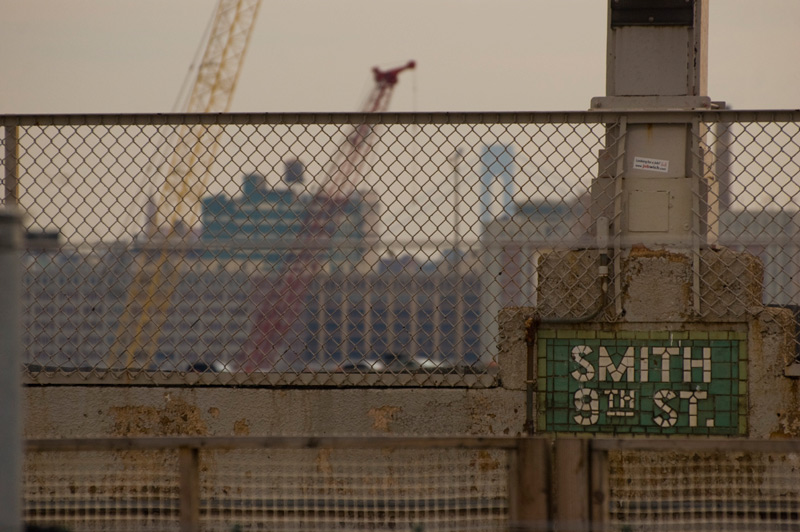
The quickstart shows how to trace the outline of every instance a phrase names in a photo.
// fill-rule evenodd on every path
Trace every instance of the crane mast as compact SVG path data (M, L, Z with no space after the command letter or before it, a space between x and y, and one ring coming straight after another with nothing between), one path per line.
M182 125L170 136L168 157L164 170L164 177L156 197L155 211L149 224L146 247L148 252L137 257L136 272L128 291L127 303L122 315L112 352L112 367L124 359L126 368L130 369L141 352L146 357L145 366L151 366L158 347L161 331L171 304L170 300L179 281L180 258L169 248L178 240L183 239L199 219L197 209L209 179L208 171L218 147L217 140L221 128L205 125ZM201 61L184 110L191 113L225 112L229 110L260 5L262 0L218 0Z
M310 284L323 268L325 253L338 228L346 221L351 203L376 139L372 125L363 123L355 126L338 146L326 173L328 177L321 185L308 204L301 233L299 249L294 258L286 263L277 282L261 281L268 285L256 292L266 294L259 306L255 309L254 324L245 347L241 366L246 372L275 370L292 343L292 330L298 326L307 303ZM383 112L387 109L400 73L416 67L414 60L405 65L389 70L373 69L374 87L360 110L365 113Z

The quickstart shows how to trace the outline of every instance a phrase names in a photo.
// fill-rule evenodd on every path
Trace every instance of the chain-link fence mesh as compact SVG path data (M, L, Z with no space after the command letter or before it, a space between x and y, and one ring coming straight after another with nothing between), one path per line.
M29 236L25 260L24 340L27 375L38 383L55 379L226 384L348 384L490 386L496 382L498 310L505 306L535 306L540 315L551 319L620 318L623 242L619 190L611 190L612 258L607 292L600 286L591 184L604 169L619 164L627 115L611 113L388 115L214 115L35 117L3 117L4 202L17 203L26 211ZM769 305L797 304L797 155L800 138L797 113L725 113L663 113L652 120L693 124L696 192L694 262L697 317L715 318L754 297ZM735 271L752 269L745 253L732 254L712 268L718 246L751 253L764 262L763 286L749 285L736 292L717 290Z
M25 341L28 372L37 381L70 371L81 379L126 375L216 383L347 383L491 385L496 361L496 313L502 306L526 303L535 298L535 263L542 246L567 245L585 234L584 202L604 127L578 116L528 123L478 121L430 122L434 117L410 116L400 120L381 115L303 116L230 116L220 117L86 117L6 127L7 135L17 133L17 183L7 187L6 202L16 196L27 214L32 238L25 259ZM222 125L194 125L205 120L218 120Z
M180 503L178 455L177 450L113 452L93 450L89 451L28 451L25 456L22 494L24 502L23 519L26 525L44 528L59 527L70 532L85 531L156 531L179 530Z
M738 251L747 252L761 259L764 268L762 301L766 304L791 306L799 303L800 277L797 272L800 265L798 202L800 190L800 126L797 116L778 114L768 121L755 116L722 115L728 119L708 124L706 153L711 155L704 158L704 174L714 176L714 186L708 189L709 202L718 202L718 212L712 212L709 218L710 229L716 233L719 245ZM714 317L724 312L724 306L707 304L702 306L703 315ZM712 273L715 268L708 268L708 275L700 275L700 282L705 286L713 287L718 280Z
M796 453L746 452L626 452L611 454L609 458L610 484L609 529L625 531L773 531L796 530L800 521L800 459Z
M216 457L216 469L201 476L202 490L210 508L219 510L206 512L205 524L208 530L227 531L235 523L247 529L262 527L272 530L480 530L505 530L508 521L507 464L505 452L437 450L391 450L355 452L351 450L278 451L252 451Z
M230 450L204 449L188 468L178 460L178 450L92 450L28 451L25 464L25 521L28 525L65 527L71 532L90 531L185 530L188 523L202 531L262 530L285 531L354 530L499 531L508 529L509 518L508 471L509 451L501 448L461 449L457 446L426 448L422 437L413 449L405 448L403 443L378 445L374 439L314 448L287 448L278 444L259 449L237 448L236 443L229 443ZM186 476L198 479L194 485L186 482Z

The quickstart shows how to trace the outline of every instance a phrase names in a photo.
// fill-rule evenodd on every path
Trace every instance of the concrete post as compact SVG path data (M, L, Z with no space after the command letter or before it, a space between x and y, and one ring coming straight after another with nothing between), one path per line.
M20 217L15 209L0 209L0 472L0 532L21 530L21 465L22 461L21 428L21 362L20 311L21 281L20 250L22 246L22 237Z

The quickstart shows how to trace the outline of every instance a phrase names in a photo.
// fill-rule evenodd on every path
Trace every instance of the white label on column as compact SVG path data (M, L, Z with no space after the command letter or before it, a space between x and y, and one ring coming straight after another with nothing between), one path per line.
M663 160L640 157L634 157L633 166L634 169L638 169L659 172L665 173L668 172L669 162L668 160Z

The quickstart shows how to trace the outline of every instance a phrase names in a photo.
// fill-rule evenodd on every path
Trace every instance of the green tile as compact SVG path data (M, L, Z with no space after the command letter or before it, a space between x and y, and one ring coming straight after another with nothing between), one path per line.
M544 339L551 338L555 338L556 336L556 331L554 330L549 329L545 330L538 330L536 333L537 338Z
M732 364L728 363L714 363L712 360L712 385L716 379L730 379L733 377Z
M544 349L540 343L539 345L539 366L547 362L547 354L548 350L545 345Z
M674 331L669 333L672 340L688 340L689 338L689 332L687 331Z
M575 330L557 330L557 338L562 339L572 339L579 338L579 331Z
M603 331L596 331L596 338L601 339L612 339L616 338L616 334L615 332Z
M691 340L708 340L709 338L709 333L705 331L690 331L690 336L689 336Z
M733 410L733 400L731 396L723 395L715 396L714 400L715 408L717 412L729 412Z
M709 334L709 339L712 340L728 340L729 338L729 334L731 334L727 331L711 331L707 334Z
M672 334L668 331L652 331L648 334L650 339L659 340L666 340L670 339L670 334Z

